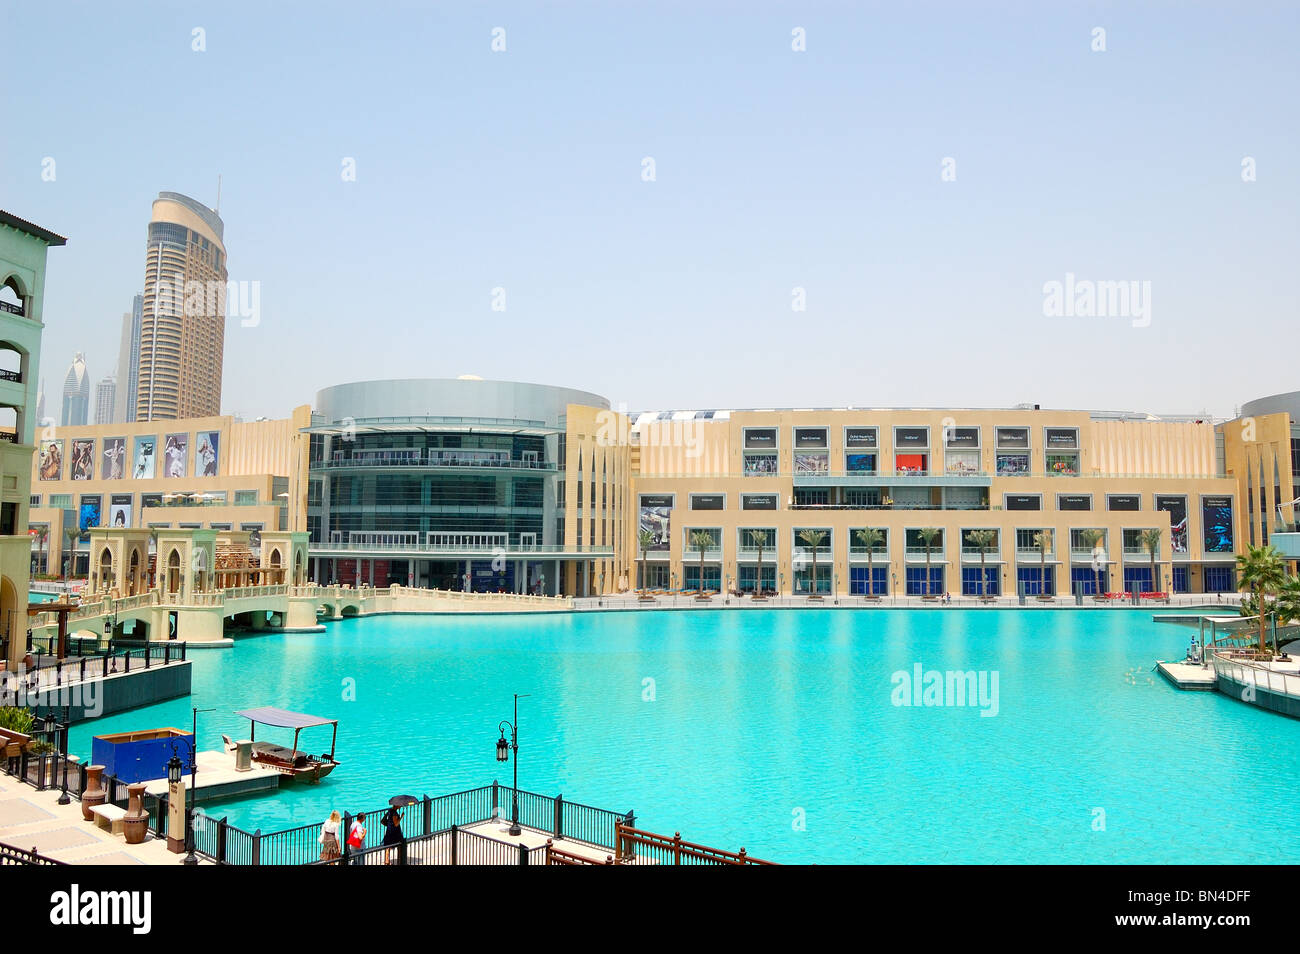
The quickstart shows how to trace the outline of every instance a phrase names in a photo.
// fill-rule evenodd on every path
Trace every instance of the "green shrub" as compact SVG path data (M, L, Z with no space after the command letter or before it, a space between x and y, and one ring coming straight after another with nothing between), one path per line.
M0 727L12 731L25 735L30 735L34 722L34 716L32 712L24 708L18 707L0 707Z

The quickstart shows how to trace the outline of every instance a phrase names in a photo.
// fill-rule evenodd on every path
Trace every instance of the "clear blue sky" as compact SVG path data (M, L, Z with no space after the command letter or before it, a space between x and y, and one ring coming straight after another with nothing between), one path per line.
M261 325L226 328L224 410L280 416L325 385L371 377L476 375L585 387L634 408L858 405L979 406L1015 403L1227 414L1248 398L1294 388L1300 169L1297 126L1300 18L1295 4L740 4L322 3L42 3L5 5L5 121L0 206L70 237L49 259L42 373L51 415L73 350L86 350L93 381L115 369L121 316L142 286L146 220L158 190L182 191L212 205L220 173L231 279L261 282ZM1151 281L1151 326L1118 319L1044 318L1042 285L1072 272L1081 279ZM1242 157L1257 160L1258 182L1241 182ZM356 157L357 182L340 180L342 157ZM807 289L807 312L791 312L793 287ZM942 158L956 159L957 182L940 181ZM792 28L806 28L807 52L791 51ZM1095 26L1106 28L1106 53L1089 49ZM641 160L654 157L658 181L642 182ZM490 50L495 26L506 28L506 53ZM192 28L205 29L207 52L191 51ZM56 159L57 181L40 180L45 156ZM506 312L490 309L496 286L506 288Z

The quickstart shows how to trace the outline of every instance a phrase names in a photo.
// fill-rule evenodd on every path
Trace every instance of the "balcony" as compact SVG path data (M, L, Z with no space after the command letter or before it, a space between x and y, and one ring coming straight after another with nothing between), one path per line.
M937 470L905 470L868 473L857 471L848 472L798 473L793 475L793 487L848 486L852 487L929 486L945 487L974 486L991 487L991 476L984 472L972 472L950 473Z
M961 552L962 560L977 563L981 562L981 552L979 548L968 546L963 546ZM1000 562L1001 558L1001 552L999 547L994 546L987 549L984 554L983 558L985 562Z
M514 470L538 472L554 472L558 469L556 463L537 460L524 460L492 456L465 456L443 457L433 455L425 456L422 451L414 450L409 452L395 451L369 455L336 455L328 461L320 461L313 464L312 469L379 468L432 468Z
M926 558L926 549L923 547L915 547L909 546L905 548L905 560L910 561L925 562ZM931 548L929 558L932 562L945 560L945 551L943 545L941 544Z
M1287 560L1300 560L1300 531L1293 530L1275 531L1269 536L1269 541L1282 555Z
M889 554L888 545L886 544L869 548L861 546L849 546L849 561L861 561L866 562L869 554L872 561L880 560L887 561Z

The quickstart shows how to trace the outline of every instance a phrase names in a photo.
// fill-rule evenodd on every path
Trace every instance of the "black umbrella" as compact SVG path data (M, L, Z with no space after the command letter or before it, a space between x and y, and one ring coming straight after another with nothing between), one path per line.
M399 795L390 798L389 804L394 807L403 807L416 803L420 800L411 795Z

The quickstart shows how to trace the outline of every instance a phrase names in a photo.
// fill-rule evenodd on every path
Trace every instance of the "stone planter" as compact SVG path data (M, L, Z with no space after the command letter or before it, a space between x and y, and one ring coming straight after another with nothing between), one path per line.
M125 842L132 845L144 842L148 831L149 814L143 809L142 801L146 786L143 782L128 785L129 803L123 821L123 827Z
M81 807L83 819L87 821L93 821L94 817L91 813L91 808L104 804L106 800L106 793L102 786L101 777L105 767L101 765L91 765L87 767L86 787L81 796Z

